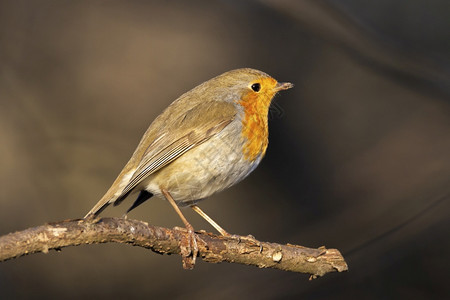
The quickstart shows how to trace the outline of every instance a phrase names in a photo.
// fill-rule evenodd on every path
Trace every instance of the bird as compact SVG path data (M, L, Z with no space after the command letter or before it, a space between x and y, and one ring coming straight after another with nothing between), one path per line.
M126 212L124 216L153 196L167 199L183 222L190 236L189 247L193 248L188 251L194 258L194 264L198 249L195 233L193 227L184 216L180 207L190 207L207 221L223 236L232 236L197 206L198 202L239 182L249 175L259 164L264 156L268 145L268 119L269 109L273 98L280 91L292 88L294 84L287 82L281 83L262 71L250 68L242 68L229 71L208 80L182 95L173 102L151 123L128 162L105 194L87 214L84 219L96 218L109 204L118 205L131 194L139 193L136 199Z

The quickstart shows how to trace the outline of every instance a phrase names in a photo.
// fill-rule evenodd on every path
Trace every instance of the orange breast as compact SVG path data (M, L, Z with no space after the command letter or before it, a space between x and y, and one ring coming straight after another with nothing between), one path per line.
M270 105L270 103L274 95L273 93L263 91L260 93L249 92L243 96L239 103L244 109L244 117L242 121L243 127L242 135L245 140L243 151L244 155L247 160L253 161L260 155L264 156L268 145L268 112ZM269 78L265 80L270 80L276 82L273 78Z

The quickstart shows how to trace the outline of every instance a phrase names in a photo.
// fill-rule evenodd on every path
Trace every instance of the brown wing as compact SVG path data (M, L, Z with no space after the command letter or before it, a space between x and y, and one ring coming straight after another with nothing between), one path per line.
M203 143L223 130L235 117L236 113L236 109L231 103L223 102L206 102L198 105L188 111L178 119L171 123L171 125L161 130L158 138L147 148L130 180L123 190L121 194L117 199L115 204L120 203L122 199L148 176L170 163L191 149Z
M88 213L85 217L97 215L111 203L118 205L127 195L134 188L148 176L171 162L188 151L204 142L225 128L235 117L236 109L232 103L212 101L202 101L201 96L193 99L186 94L175 101L153 122L145 133L138 146L130 159L107 192ZM134 172L129 180L125 181L126 177L130 172ZM194 108L187 110L182 108L190 104Z

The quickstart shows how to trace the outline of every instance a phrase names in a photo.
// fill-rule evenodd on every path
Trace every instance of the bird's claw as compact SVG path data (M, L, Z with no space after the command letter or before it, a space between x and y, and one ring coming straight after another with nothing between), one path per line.
M192 227L187 227L186 229L187 233L183 235L181 240L180 247L182 257L183 269L193 269L199 252L197 240L199 238Z

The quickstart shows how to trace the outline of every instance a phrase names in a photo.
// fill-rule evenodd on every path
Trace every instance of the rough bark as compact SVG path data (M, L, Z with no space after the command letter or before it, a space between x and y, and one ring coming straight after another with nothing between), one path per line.
M47 224L8 234L0 237L0 262L32 253L42 252L47 254L49 250L59 250L64 247L86 244L105 243L109 242L124 243L146 248L161 254L182 254L182 241L187 239L187 232L180 228L169 229L150 225L141 221L116 218L104 218L97 220L69 220ZM345 260L337 249L327 249L323 247L316 249L289 244L285 245L257 241L250 237L243 237L233 236L232 238L224 237L202 231L197 232L199 255L204 261L213 263L230 262L256 266L262 268L274 268L287 271L311 274L311 278L319 277L331 272L342 272L348 269ZM193 268L193 263L192 257L183 257L184 268Z

